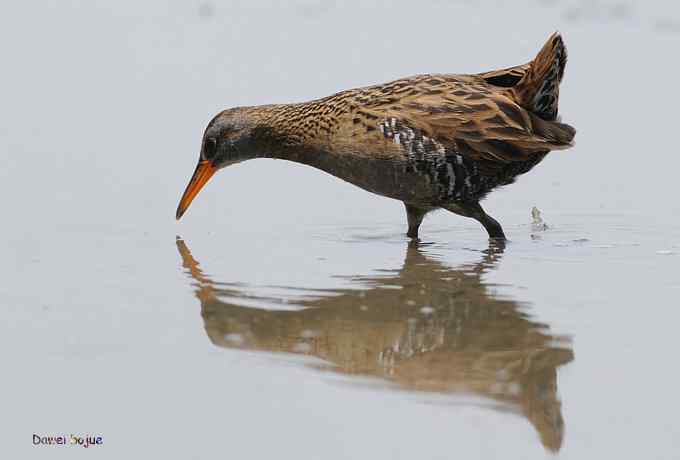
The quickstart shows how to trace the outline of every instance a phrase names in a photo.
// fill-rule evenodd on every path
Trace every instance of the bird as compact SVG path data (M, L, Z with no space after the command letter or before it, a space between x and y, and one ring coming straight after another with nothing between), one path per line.
M561 34L555 31L530 63L476 74L422 74L381 84L348 90L308 102L229 108L216 115L207 125L202 139L199 161L178 205L176 219L180 219L199 192L217 170L251 159L260 158L282 159L314 167L370 192L404 202L408 237L418 238L420 226L426 214L437 209L444 209L479 222L492 239L504 240L506 236L500 223L485 212L480 203L493 189L513 183L518 176L531 170L551 151L572 147L576 130L558 117L559 88L567 60L567 51Z

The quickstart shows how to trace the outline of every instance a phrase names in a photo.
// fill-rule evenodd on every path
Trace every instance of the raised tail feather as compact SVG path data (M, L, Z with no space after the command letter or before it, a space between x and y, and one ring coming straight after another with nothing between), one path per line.
M559 85L563 76L567 58L567 52L560 33L554 33L548 40L531 63L528 70L518 83L509 90L511 96L519 105L543 119L549 121L556 120L558 111Z
M559 85L562 79L567 59L567 50L559 33L555 33L548 40L532 62L504 69L490 71L478 74L489 84L503 88L507 88L505 94L528 112L531 121L532 131L538 136L551 143L551 149L562 149L572 146L576 130L569 125L557 122L559 91Z

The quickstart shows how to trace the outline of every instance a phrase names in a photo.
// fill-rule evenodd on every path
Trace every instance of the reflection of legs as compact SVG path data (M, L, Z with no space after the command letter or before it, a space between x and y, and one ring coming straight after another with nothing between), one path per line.
M469 202L467 203L458 203L445 206L446 209L456 214L475 219L483 225L487 232L490 238L499 239L506 239L501 225L493 218L486 213L478 202Z
M424 217L428 211L428 209L423 208L404 203L405 205L407 215L408 227L407 236L413 238L418 238L418 233L419 227Z

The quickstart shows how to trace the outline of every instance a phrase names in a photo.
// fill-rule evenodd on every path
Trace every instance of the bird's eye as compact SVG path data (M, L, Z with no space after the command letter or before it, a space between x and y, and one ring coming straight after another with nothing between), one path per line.
M203 150L204 158L207 160L212 160L216 153L217 149L217 142L215 138L207 138L205 141Z

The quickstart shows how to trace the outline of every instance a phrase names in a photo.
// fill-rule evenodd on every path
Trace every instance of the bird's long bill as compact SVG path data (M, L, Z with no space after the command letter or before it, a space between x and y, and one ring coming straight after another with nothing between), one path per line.
M195 197L216 171L216 169L209 161L201 160L198 164L192 177L179 203L176 213L176 219L179 220L186 211Z

